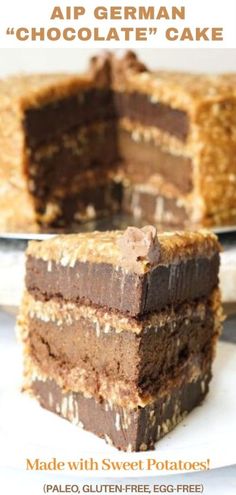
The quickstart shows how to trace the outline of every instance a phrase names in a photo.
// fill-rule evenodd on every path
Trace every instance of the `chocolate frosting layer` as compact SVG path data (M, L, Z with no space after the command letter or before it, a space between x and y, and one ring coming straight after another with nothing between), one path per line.
M126 451L137 451L153 449L156 442L176 426L176 425L182 418L202 401L208 391L209 383L211 376L210 365L207 370L198 377L195 381L187 383L181 387L173 389L171 395L167 395L159 398L150 405L143 408L139 408L129 411L118 406L110 406L109 403L104 401L96 402L94 398L85 398L82 394L69 392L65 393L59 388L53 380L42 381L36 378L32 381L30 388L33 394L39 401L43 407L88 430L105 439L110 445L114 445L117 448Z
M48 103L41 107L31 108L26 111L24 121L24 126L26 134L27 144L28 148L35 148L41 143L47 143L50 139L54 139L63 133L75 128L79 128L99 122L127 118L133 122L137 122L143 125L156 127L163 131L175 136L182 141L186 140L189 128L189 120L186 112L178 109L171 108L170 106L160 102L151 102L150 98L147 94L136 92L116 91L112 91L110 87L104 86L104 74L98 72L97 77L97 84L94 88L81 91L66 98Z
M110 308L135 316L142 315L151 311L157 311L170 304L175 305L208 295L218 284L219 253L209 257L202 257L184 260L178 263L174 263L168 266L161 265L156 267L149 272L141 274L124 270L107 263L76 262L74 267L66 266L54 262L50 262L50 271L48 271L48 262L28 255L26 282L27 290L36 298L43 300L48 300L53 297L62 300L77 302Z

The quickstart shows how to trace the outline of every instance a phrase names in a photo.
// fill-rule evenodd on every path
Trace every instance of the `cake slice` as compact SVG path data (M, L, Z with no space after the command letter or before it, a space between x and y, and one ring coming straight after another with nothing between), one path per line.
M26 279L26 290L22 303L19 319L20 334L24 350L24 388L35 396L44 407L95 433L122 450L145 450L154 447L155 442L174 427L188 411L200 403L207 392L211 374L211 366L220 329L222 316L218 285L219 245L215 236L207 231L157 234L154 227L148 226L141 229L131 227L124 231L59 236L42 242L31 242L27 250Z

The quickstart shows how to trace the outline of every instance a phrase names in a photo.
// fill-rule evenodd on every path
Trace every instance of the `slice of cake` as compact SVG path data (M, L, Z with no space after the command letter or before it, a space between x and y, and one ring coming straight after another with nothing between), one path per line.
M22 303L19 319L20 334L24 349L24 388L39 400L42 406L102 437L120 449L134 451L152 449L156 441L169 431L190 411L201 402L207 392L211 374L211 366L220 329L222 316L218 287L219 245L215 235L203 231L196 233L165 233L157 235L154 227L148 226L141 229L130 227L125 231L58 236L43 242L31 242L27 250L26 290Z
M102 216L111 216L117 212L131 213L137 223L149 222L162 226L194 229L200 225L220 225L236 223L235 195L236 173L236 96L235 92L236 76L232 74L211 76L170 72L149 72L131 51L121 55L106 53L92 59L89 73L83 76L69 75L45 75L14 77L0 82L0 229L4 231L28 230L73 229L76 224Z

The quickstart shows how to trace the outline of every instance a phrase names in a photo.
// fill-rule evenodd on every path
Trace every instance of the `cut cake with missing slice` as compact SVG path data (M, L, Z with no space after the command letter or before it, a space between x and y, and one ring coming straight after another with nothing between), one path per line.
M92 59L89 72L84 75L42 74L13 77L0 81L0 227L2 231L72 230L82 222L102 217L110 217L119 212L131 214L137 224L151 222L163 229L178 228L194 230L200 226L236 224L235 195L236 165L236 111L235 74L215 75L193 74L160 71L151 73L132 52L127 52L122 56L106 53Z

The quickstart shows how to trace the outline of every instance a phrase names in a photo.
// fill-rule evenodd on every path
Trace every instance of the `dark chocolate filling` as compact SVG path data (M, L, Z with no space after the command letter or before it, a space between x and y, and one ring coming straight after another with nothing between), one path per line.
M163 103L153 103L148 95L137 92L126 93L122 92L113 92L109 90L90 89L57 101L48 103L41 107L31 108L26 111L24 123L26 131L28 145L33 148L41 143L50 139L74 127L89 125L95 121L108 120L126 117L143 125L155 126L166 132L178 138L182 141L186 141L189 125L188 116L184 111L173 108Z
M112 93L110 90L103 90L92 89L84 91L80 91L76 94L69 97L48 103L41 107L37 107L26 110L24 124L26 131L28 147L34 148L43 142L46 142L55 137L73 128L88 125L96 121L109 120L115 118L115 111Z
M151 126L156 127L176 137L182 141L185 141L187 137L189 126L189 121L186 112L170 107L170 106L160 102L152 102L150 96L144 93L136 92L129 93L121 92L116 92L114 95L116 113L118 117L128 117L130 120L135 121L145 126Z
M208 295L218 284L219 255L215 254L211 257L199 257L185 260L166 266L160 265L148 273L139 275L133 272L124 272L120 267L117 271L113 265L105 263L76 262L74 267L66 266L53 262L51 272L47 268L48 263L43 260L28 256L26 282L27 290L37 299L48 300L54 297L64 300L96 305L114 309L124 313L128 313L132 316L138 316L153 311L158 311L171 304L175 305Z
M208 391L211 376L210 365L195 382L183 384L181 388L174 388L171 392L170 397L159 398L151 404L143 408L139 408L129 411L125 410L121 407L114 405L112 410L105 401L96 402L94 398L85 398L81 393L63 393L53 380L48 380L45 382L35 379L31 387L33 392L43 407L75 423L79 424L96 435L110 441L117 449L137 451L153 449L156 442L174 427L173 417L176 417L176 408L178 408L179 418L175 419L180 420L182 414L188 413L195 407L200 404ZM71 404L66 408L65 403Z

